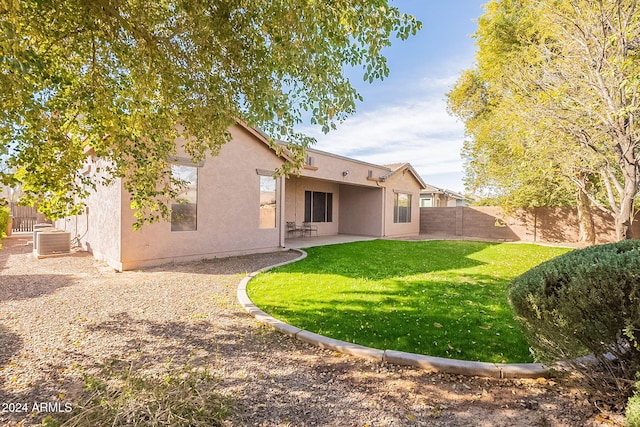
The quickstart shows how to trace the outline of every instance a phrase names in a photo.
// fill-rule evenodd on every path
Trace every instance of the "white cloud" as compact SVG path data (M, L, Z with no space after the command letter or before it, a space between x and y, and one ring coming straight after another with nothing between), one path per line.
M453 87L459 76L457 75L448 75L450 76L438 77L433 77L429 76L425 77L421 80L419 85L420 89L429 92L441 93L449 90Z
M419 90L424 97L416 97L398 104L380 106L370 111L359 113L347 120L335 130L326 135L312 128L302 130L317 138L318 144L313 148L377 164L385 164L401 162L410 162L421 176L440 174L449 174L453 177L447 187L458 191L462 189L462 173L463 163L460 157L464 134L463 124L447 113L443 86L449 86L456 78L447 78L436 81L424 79ZM438 93L434 89L437 85L442 89Z

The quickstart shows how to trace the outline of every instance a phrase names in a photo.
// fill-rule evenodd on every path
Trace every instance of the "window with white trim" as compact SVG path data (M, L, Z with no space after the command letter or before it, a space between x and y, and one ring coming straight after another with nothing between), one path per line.
M431 197L421 197L420 200L420 207L431 207L433 206L433 202Z
M179 192L176 198L171 205L171 231L197 231L197 194L198 190L197 186L198 168L194 166L190 166L175 164L171 166L172 178L177 181L176 185Z
M411 203L412 195L408 193L396 192L394 195L394 223L411 223Z
M260 187L259 222L259 228L268 229L276 228L276 208L277 204L276 191L276 179L270 176L260 176Z

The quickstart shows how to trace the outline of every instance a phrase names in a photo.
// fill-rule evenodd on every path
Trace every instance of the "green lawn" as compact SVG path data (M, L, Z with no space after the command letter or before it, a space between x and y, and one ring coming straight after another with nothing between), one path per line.
M506 297L506 289L511 279L538 264L568 251L567 249L524 244L502 244L466 241L424 241L416 242L378 240L310 248L306 259L259 275L249 283L248 294L255 304L267 313L292 325L330 337L380 349L390 349L458 359L513 363L531 362L528 345L519 331Z

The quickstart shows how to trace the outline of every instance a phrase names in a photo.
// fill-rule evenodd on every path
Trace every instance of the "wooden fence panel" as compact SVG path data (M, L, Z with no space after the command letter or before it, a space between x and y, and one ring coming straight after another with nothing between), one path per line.
M38 213L36 209L32 207L28 206L19 206L15 203L11 203L10 207L12 218L12 232L29 232L33 231L33 225L37 223L38 219Z

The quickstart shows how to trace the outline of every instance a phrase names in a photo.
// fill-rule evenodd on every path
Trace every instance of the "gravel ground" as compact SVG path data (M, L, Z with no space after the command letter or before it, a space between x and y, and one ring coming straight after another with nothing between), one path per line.
M15 236L3 240L0 260L0 424L11 426L37 425L48 412L16 413L16 403L56 402L73 406L83 395L82 373L95 372L110 359L136 363L151 368L171 360L174 364L207 365L220 380L220 392L234 399L234 411L227 424L237 426L579 426L624 425L620 415L598 413L581 391L566 380L500 380L457 376L371 362L315 348L256 323L234 299L238 282L248 272L296 257L298 253L286 252L212 260L118 273L81 251L67 256L35 260L27 237Z

